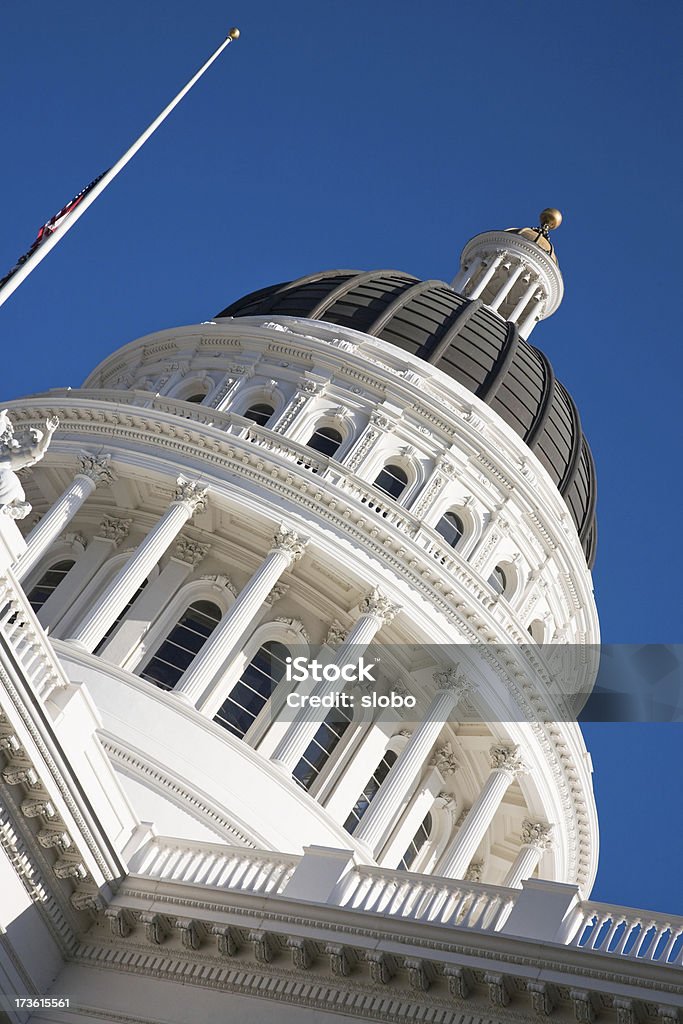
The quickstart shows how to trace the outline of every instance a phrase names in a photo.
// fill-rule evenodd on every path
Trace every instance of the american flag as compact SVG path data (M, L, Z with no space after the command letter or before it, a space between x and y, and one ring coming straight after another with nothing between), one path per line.
M68 217L104 176L107 172L102 173L89 184L58 212L44 224L40 228L34 241L28 251L22 255L10 270L0 281L0 290L21 267L52 234L57 231Z

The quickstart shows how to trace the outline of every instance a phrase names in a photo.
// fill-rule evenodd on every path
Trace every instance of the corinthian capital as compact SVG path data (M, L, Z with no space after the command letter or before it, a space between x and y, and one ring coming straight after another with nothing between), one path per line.
M290 528L282 524L279 528L274 537L272 550L283 552L287 553L290 557L290 562L296 562L303 556L308 540L302 537Z
M517 746L505 745L495 745L490 749L491 767L492 769L506 772L512 779L528 771L522 759Z
M186 504L191 510L192 514L204 511L207 504L207 495L208 489L200 487L198 483L190 481L181 476L177 478L174 499L176 503Z
M471 684L460 670L454 666L449 666L448 668L438 671L433 674L433 679L436 685L437 691L443 691L450 692L457 702L471 690Z
M100 525L97 536L107 540L111 540L117 545L126 538L133 521L128 518L118 518L106 515Z
M86 477L93 481L97 487L100 483L109 484L114 480L114 474L110 467L111 455L96 456L86 452L81 452L78 457L78 471L77 475Z
M553 826L543 822L533 822L529 820L524 820L522 825L521 834L522 844L534 847L539 850L545 850L552 846L552 836Z
M391 622L400 611L400 606L394 605L389 600L378 588L374 588L360 603L359 607L362 614L367 615L372 615L380 619L383 625Z

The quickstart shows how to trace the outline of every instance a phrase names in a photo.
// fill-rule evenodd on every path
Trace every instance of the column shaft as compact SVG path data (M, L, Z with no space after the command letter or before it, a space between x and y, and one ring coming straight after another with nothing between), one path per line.
M185 672L175 692L194 704L198 702L207 686L222 666L230 660L247 627L282 574L291 563L291 556L288 551L276 548L271 550L264 561L250 579Z
M530 878L533 872L540 860L543 852L539 847L525 844L521 847L517 856L510 868L503 882L503 885L512 888L520 887L523 880Z
M484 837L495 815L512 780L510 773L500 769L493 769L480 793L445 853L438 870L441 875L453 878L463 878L473 856Z
M490 304L490 308L497 311L506 298L525 269L524 264L519 264L509 275L507 279L502 285L500 289Z
M16 565L15 574L21 581L31 571L73 518L80 507L96 487L96 481L90 477L78 473L72 483L54 503L27 537L27 548Z
M425 719L415 730L370 804L354 832L354 837L366 843L375 856L383 846L419 777L421 769L459 697L459 693L452 691L440 691L435 695Z
M527 288L508 317L509 320L516 323L531 299L538 285L537 279L532 279Z
M133 553L85 618L72 635L71 639L77 642L88 651L93 651L129 600L135 593L185 524L190 519L197 507L197 500L179 500L173 503Z
M504 254L498 254L494 259L480 280L472 291L469 297L474 300L480 297L503 261Z

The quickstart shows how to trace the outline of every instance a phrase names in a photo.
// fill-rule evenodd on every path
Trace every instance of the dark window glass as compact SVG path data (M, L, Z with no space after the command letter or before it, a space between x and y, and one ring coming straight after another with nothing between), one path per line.
M502 595L505 591L507 587L507 578L505 573L501 566L497 565L488 580L489 584L495 592Z
M120 624L122 622L137 599L146 587L148 580L144 580L137 590L119 613L95 648L93 653L98 654L101 652Z
M314 737L293 772L293 777L304 789L309 790L330 756L352 722L345 708L334 708L328 715L318 729Z
M389 773L390 769L397 759L397 754L389 749L385 754L358 798L343 827L350 833L353 833L372 800L376 795L382 783Z
M191 604L183 614L141 673L142 678L152 681L162 688L168 690L172 689L189 666L217 625L222 615L220 608L212 602L202 600Z
M398 499L404 491L408 481L407 475L401 467L391 464L387 464L379 473L374 482L375 487L394 499Z
M198 404L202 403L205 397L206 397L206 393L198 393L190 396L185 399L185 401Z
M268 701L275 687L285 674L286 658L290 656L289 648L278 642L270 641L261 647L243 672L240 678L213 719L218 722L239 738L243 737Z
M38 612L74 565L76 560L71 559L57 562L47 570L28 594L28 600L34 611Z
M328 427L322 427L315 430L307 442L307 446L329 457L333 457L342 443L342 437L338 430Z
M248 408L244 416L262 426L265 426L273 414L274 409L271 405L264 403L256 403Z
M406 852L398 865L399 869L408 870L414 862L417 856L428 840L432 829L432 818L430 813L428 812L419 827Z
M464 533L464 528L461 519L453 511L447 511L441 518L436 525L436 531L445 539L449 546L455 548L461 539Z

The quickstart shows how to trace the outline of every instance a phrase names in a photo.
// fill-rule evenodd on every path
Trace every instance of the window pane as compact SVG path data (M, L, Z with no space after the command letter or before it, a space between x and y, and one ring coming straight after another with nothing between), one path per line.
M488 580L489 584L497 594L502 594L505 592L507 585L507 580L506 575L501 566L496 566Z
M379 790L382 783L389 773L390 769L397 759L397 754L390 749L384 756L358 798L343 827L352 834L363 816L368 806Z
M401 467L395 465L389 464L382 469L374 481L374 485L385 494L396 499L402 494L407 484L408 479L406 474Z
M315 430L307 442L307 446L329 457L334 456L342 442L342 437L338 430L328 427L322 427Z
M189 666L220 620L222 613L219 607L212 602L198 601L188 607L141 673L142 678L152 681L164 689L172 689Z
M285 674L286 658L290 656L289 648L278 642L270 640L259 649L213 719L239 738L243 737L268 701L275 687Z
M47 570L28 594L28 600L34 611L38 612L74 565L76 560L71 559L57 562Z
M191 403L198 403L196 404L202 403L205 397L206 397L206 393L199 393L189 396L184 400Z
M464 528L461 520L454 512L448 511L442 517L436 525L436 530L446 541L451 547L455 547L463 536Z
M256 403L249 408L244 414L245 417L264 427L274 412L274 408L271 405L263 403Z
M415 860L418 854L428 840L432 829L432 818L430 813L428 812L414 836L406 852L398 865L399 869L408 870Z
M345 708L336 708L331 710L327 717L318 729L314 737L293 772L294 779L301 784L304 789L308 790L320 773L325 764L351 723L351 719Z

